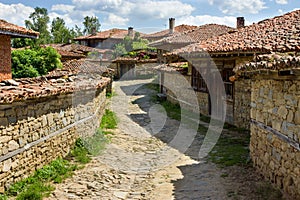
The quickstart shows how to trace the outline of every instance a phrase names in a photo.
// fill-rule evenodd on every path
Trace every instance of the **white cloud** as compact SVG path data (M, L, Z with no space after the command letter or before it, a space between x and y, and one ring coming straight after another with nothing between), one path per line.
M55 4L57 5L52 5L51 10L52 11L59 11L63 13L67 13L73 11L75 7L76 6L71 5L61 4Z
M126 24L129 20L128 18L124 18L116 15L112 13L110 13L106 21L105 20L105 24L112 26L112 25L116 25L121 26L126 25Z
M278 4L288 4L288 0L276 0L274 1Z
M179 1L160 1L150 0L146 1L144 0L142 1L138 1L135 6L134 10L132 10L133 14L143 17L150 17L158 19L163 19L171 17L178 17L187 16L191 14L194 9L191 5L183 3Z
M234 27L236 26L236 18L231 16L226 16L222 17L206 15L201 15L197 16L192 16L184 17L176 19L176 24L180 24L197 25L202 25L212 23L227 25L227 26Z
M87 10L92 9L96 9L94 8L100 9L102 10L115 8L121 6L121 5L123 2L123 0L72 0L73 4L79 9L83 9Z
M0 10L1 10L0 14L0 18L5 20L11 23L16 24L21 26L25 26L24 20L29 18L30 12L31 14L34 10L32 7L26 6L20 3L18 4L4 4L0 3Z
M209 3L212 5L219 5L219 8L223 13L228 14L234 15L235 14L245 14L249 13L252 14L256 14L260 11L266 8L265 3L263 0L249 0L245 1L237 0L229 0L225 1L221 0L209 0Z

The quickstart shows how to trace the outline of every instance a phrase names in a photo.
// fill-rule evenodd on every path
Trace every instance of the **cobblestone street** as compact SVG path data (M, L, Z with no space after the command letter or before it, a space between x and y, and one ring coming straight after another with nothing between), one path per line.
M170 199L229 199L228 195L228 188L238 188L238 184L242 184L237 180L227 181L220 175L224 172L213 164L205 160L198 160L197 156L204 136L195 135L192 143L184 152L172 147L172 139L176 135L180 122L176 120L166 117L155 102L151 101L154 91L142 86L152 80L134 81L124 81L114 82L114 90L116 94L113 97L110 104L112 110L116 113L119 120L118 128L112 132L115 132L111 142L100 156L96 157L81 170L76 171L74 176L61 184L57 185L56 189L47 200L60 199L99 199L103 200L114 199L147 199L151 200ZM251 199L251 195L247 197L248 194L243 194L241 199ZM184 127L184 132L192 131L187 127ZM156 121L154 126L152 123L156 118L162 121Z

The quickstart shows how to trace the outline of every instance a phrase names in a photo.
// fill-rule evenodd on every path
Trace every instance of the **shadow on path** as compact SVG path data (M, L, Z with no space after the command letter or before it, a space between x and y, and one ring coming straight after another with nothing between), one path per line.
M152 135L165 143L171 147L175 148L182 153L199 162L198 154L202 143L206 133L198 131L193 140L189 145L187 149L176 148L178 146L178 142L174 145L172 145L172 140L177 136L181 121L172 119L166 116L164 118L158 115L166 115L165 111L159 106L159 102L156 100L155 96L157 92L151 89L148 84L135 84L133 85L121 86L122 91L127 95L129 95L133 105L136 105L143 112L135 113L129 113L130 119L145 129ZM171 180L174 187L173 194L174 198L179 200L186 199L226 199L226 193L223 187L220 172L214 164L202 160L199 164L178 166L183 176L183 179ZM153 122L157 118L161 118L161 121L156 121L155 123L160 129L155 129ZM152 113L153 107L158 111L154 116ZM181 141L184 146L186 141Z

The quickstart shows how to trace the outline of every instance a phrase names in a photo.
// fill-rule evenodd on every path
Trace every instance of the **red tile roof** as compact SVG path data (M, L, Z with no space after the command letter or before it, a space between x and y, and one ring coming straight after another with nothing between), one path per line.
M105 66L100 66L100 62L94 62L88 61L84 59L79 59L81 60L70 60L63 63L63 68L61 69L57 69L55 70L50 72L47 76L48 77L55 77L68 76L81 73L84 74L96 74L105 75L113 73L113 70L110 69Z
M4 104L11 103L17 101L23 101L28 99L32 99L46 97L55 95L62 94L72 93L76 91L90 90L94 89L103 88L109 84L111 79L94 74L92 74L88 77L80 76L75 76L71 78L59 79L48 79L44 77L32 78L16 79L18 85L16 86L11 85L5 81L1 82L1 84L7 83L9 84L0 87L0 104Z
M199 42L203 40L205 40L212 37L221 35L226 34L226 33L235 31L235 29L224 25L212 24L207 24L198 27L194 29L186 31L185 32L173 35L154 42L149 45L154 47L161 46L167 44L189 44Z
M270 54L265 54L256 56L252 61L244 63L235 67L234 71L238 74L240 74L244 72L252 72L260 70L270 70L274 71L290 69L296 69L300 70L300 55L293 55L285 54L274 53Z
M124 29L119 29L116 28L112 29L96 33L95 35L91 34L86 36L81 36L74 39L75 40L83 40L98 39L102 39L115 38L122 39L128 34L128 30Z
M39 33L35 31L24 28L0 19L0 34L10 35L14 37L25 37L34 38L38 37Z
M209 39L196 44L189 45L174 52L176 53L192 53L207 52L211 53L226 52L269 52L273 51L277 52L300 51L300 10L297 10L284 15L268 19L262 21L246 27L239 29L236 33L227 34Z
M82 54L86 55L90 52L97 52L101 53L104 51L99 49L90 47L84 45L76 44L47 44L42 46L47 47L49 46L52 47L58 51L69 52L71 52L77 54Z
M174 33L172 34L170 34L170 30L168 29L158 32L150 34L145 35L144 38L149 39L160 39L164 37L167 37L171 35L175 35L179 33L182 33L189 30L192 30L198 27L196 26L189 25L181 24L183 25L176 26L174 29Z
M153 68L156 70L165 72L174 73L174 72L187 73L187 69L189 68L185 67L181 67L183 66L187 66L187 62L178 62L176 63L172 63L159 65Z

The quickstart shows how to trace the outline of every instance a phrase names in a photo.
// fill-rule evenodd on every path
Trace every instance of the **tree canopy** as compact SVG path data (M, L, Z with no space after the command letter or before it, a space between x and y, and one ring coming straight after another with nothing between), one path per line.
M31 29L40 33L39 38L35 40L24 38L14 38L12 41L12 46L15 48L19 48L29 46L37 46L41 44L58 43L67 43L77 37L99 31L101 25L97 17L92 17L86 16L83 20L83 24L84 26L82 31L76 24L74 27L70 28L67 27L64 19L57 17L53 19L51 23L50 22L50 18L47 9L45 8L36 7L33 12L29 15L29 19L25 20L26 28ZM49 23L51 28L49 30Z
M92 15L92 17L86 16L84 19L83 26L84 24L84 28L83 32L86 36L88 34L92 34L98 32L99 32L100 28L100 26L101 26L98 18L97 17L93 17Z
M55 43L68 43L72 36L70 30L66 27L65 22L62 18L56 17L58 18L53 19L51 26L52 42Z
M40 33L39 38L37 41L38 44L45 44L49 43L51 39L50 34L50 33L48 30L48 24L50 20L47 9L45 8L36 7L33 13L30 14L29 19L30 20L25 20L25 22L26 28L31 29Z

